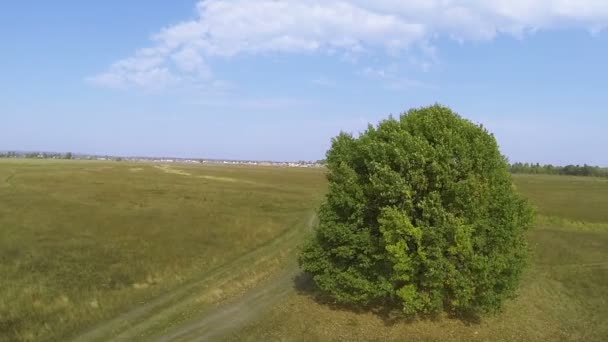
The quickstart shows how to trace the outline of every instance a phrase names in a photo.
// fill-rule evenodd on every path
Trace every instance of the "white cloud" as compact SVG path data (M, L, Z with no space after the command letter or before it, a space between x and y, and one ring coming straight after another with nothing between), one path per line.
M335 82L329 78L325 76L321 76L312 80L312 83L318 86L325 87L330 87L335 86Z
M114 88L124 88L130 86L135 86L150 89L160 89L168 85L178 83L179 77L170 70L166 65L166 58L167 50L149 48L136 51L134 56L115 62L104 72L92 77L86 79L93 84Z
M190 47L184 48L173 54L172 58L178 68L183 71L188 72L197 72L206 75L209 73L207 66L204 62L202 57L198 51Z
M243 110L262 110L266 111L283 110L306 107L316 103L313 101L309 101L285 97L257 97L253 98L249 97L245 98L241 97L237 99L231 96L225 96L221 94L214 94L214 96L204 97L189 101L187 102L191 104L203 105L209 107L231 108Z
M380 52L396 57L405 52L412 55L407 59L422 70L429 70L437 60L435 48L432 43L438 37L449 37L458 41L479 40L490 40L501 34L523 37L535 31L565 28L583 28L595 33L605 30L608 25L608 1L604 0L369 0L343 0L339 1L305 0L203 0L196 6L196 18L164 28L152 37L153 47L136 51L133 56L114 63L104 72L88 79L97 84L115 87L142 86L161 87L181 81L194 79L209 80L212 74L205 60L245 54L252 55L278 53L324 53L332 55L337 53L348 60L356 60L358 54Z
M412 88L437 89L439 88L435 85L431 84L407 78L402 75L401 68L396 64L392 64L385 67L367 67L360 72L361 75L376 81L378 81L388 90L400 91Z

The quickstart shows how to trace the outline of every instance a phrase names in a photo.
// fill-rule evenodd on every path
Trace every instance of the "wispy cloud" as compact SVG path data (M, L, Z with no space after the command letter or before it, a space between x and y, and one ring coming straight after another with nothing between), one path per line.
M105 71L87 79L90 83L113 88L124 88L128 86L134 86L155 89L164 87L168 85L177 83L181 78L173 72L167 67L164 53L151 49L143 49L136 52L134 56L115 62Z
M291 110L295 108L303 108L315 104L315 102L311 100L302 99L287 97L247 97L235 98L234 96L217 94L218 95L213 96L198 98L194 100L188 100L187 103L211 107L231 108L245 110L262 110L266 111Z
M321 76L312 80L312 83L319 86L326 87L333 87L335 84L335 82L327 77L325 76Z
M212 72L207 63L211 58L222 58L245 54L250 55L280 53L320 53L335 54L354 61L359 54L379 52L397 59L405 53L410 57L405 59L425 72L437 62L434 40L438 37L449 37L458 41L479 40L490 40L501 34L523 37L536 31L563 28L584 28L596 34L608 27L608 0L482 0L460 1L430 0L349 0L333 1L311 0L206 0L197 3L195 19L166 27L153 36L151 47L136 51L133 56L115 62L104 71L87 79L94 84L119 88L136 87L159 88L187 81L204 82L212 79Z
M434 90L439 88L436 85L416 80L404 76L400 67L396 64L392 64L384 67L367 67L359 73L363 76L375 80L383 84L385 88L389 90L400 91L413 88L420 88Z

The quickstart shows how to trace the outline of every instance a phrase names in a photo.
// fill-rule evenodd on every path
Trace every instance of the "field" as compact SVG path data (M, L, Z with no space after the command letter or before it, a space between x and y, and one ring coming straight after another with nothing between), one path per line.
M604 178L543 175L513 175L514 181L520 192L526 196L531 202L537 206L539 214L546 217L557 217L572 221L578 221L592 223L608 223L608 179Z
M119 162L46 161L0 160L0 340L65 340L92 341L115 340L297 340L494 341L599 341L608 340L608 196L608 179L520 175L513 177L518 190L536 206L539 214L536 227L528 233L532 258L517 299L509 302L501 314L476 321L443 317L435 320L395 321L389 316L368 312L356 312L317 301L311 283L300 274L294 262L295 250L314 223L314 209L320 202L326 186L322 170L231 166L134 164Z
M72 161L6 161L0 163L0 340L63 340L131 308L148 302L160 294L182 291L182 298L169 298L160 303L166 306L186 301L202 306L209 305L246 290L280 267L302 233L325 186L321 171L271 168L180 166Z
M516 175L514 181L520 192L536 206L539 216L537 226L528 234L532 258L517 298L509 303L498 316L483 318L479 323L443 317L437 320L418 320L411 322L394 321L387 317L367 312L354 312L315 301L310 288L304 288L273 309L261 319L230 335L230 340L262 340L329 341L333 340L420 341L608 341L608 238L608 179L534 175Z

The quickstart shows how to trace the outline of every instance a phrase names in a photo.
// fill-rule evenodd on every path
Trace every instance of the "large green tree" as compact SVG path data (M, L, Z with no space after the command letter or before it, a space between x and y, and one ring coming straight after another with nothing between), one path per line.
M358 136L342 133L334 139L327 156L329 191L318 213L319 226L300 254L299 260L303 270L311 274L320 290L341 303L361 305L399 305L406 314L435 313L444 310L460 313L480 313L496 311L506 299L514 294L527 258L525 231L530 227L533 217L532 208L514 191L506 158L500 153L495 137L482 127L462 118L447 107L435 105L429 107L413 109L396 119L391 117Z

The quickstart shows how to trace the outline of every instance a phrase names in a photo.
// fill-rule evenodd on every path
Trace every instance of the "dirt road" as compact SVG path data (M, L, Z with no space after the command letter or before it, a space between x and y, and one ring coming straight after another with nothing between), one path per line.
M282 300L290 294L294 292L294 278L298 275L299 271L297 264L293 263L287 269L260 286L251 290L242 297L232 302L228 303L206 313L199 319L180 327L173 331L155 340L158 341L213 341L227 335L231 332L239 329L249 322L264 314L264 312Z
M267 245L246 254L198 279L185 284L171 292L153 300L98 326L74 339L74 341L132 341L136 340L183 341L217 340L258 317L275 304L295 291L294 286L294 278L299 272L294 253L296 246L301 242L302 238L316 223L316 216L311 215L307 221L289 230L283 235ZM215 307L210 307L193 315L190 311L191 305L200 294L212 290L215 284L226 283L237 277L239 272L234 271L246 269L255 259L272 257L287 248L290 252L290 262L281 270L242 295L231 299ZM186 321L174 322L174 318L186 316Z

